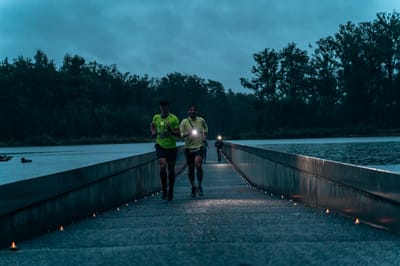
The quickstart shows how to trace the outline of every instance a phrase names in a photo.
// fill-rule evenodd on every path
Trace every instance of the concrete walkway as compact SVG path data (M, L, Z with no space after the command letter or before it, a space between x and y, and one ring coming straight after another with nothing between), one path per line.
M350 219L307 207L276 195L271 195L252 189L225 161L217 163L215 151L211 149L204 167L205 175L203 187L205 196L191 200L189 183L185 173L176 184L175 195L173 202L162 201L159 194L135 202L131 202L72 225L65 227L63 231L52 232L28 241L17 243L18 251L0 250L0 265L209 265L400 265L400 236L361 224L357 225Z

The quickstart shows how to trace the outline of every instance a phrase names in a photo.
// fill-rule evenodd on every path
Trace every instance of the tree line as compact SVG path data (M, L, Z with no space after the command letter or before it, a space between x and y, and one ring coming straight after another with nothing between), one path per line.
M11 62L6 57L0 64L0 143L7 145L27 145L145 141L149 140L149 124L153 115L158 112L158 99L165 97L171 100L171 111L181 119L187 116L187 107L194 102L199 106L200 115L206 118L210 129L210 139L220 133L229 138L321 137L342 136L353 134L376 134L380 132L389 133L400 127L400 19L399 12L379 13L374 21L355 24L351 22L340 25L337 34L321 39L311 46L312 52L298 48L295 43L290 43L280 51L268 48L253 55L252 78L237 78L242 86L248 89L249 93L235 93L230 89L226 90L220 82L182 73L171 73L161 78L120 72L115 64L108 66L93 62L87 62L82 56L66 54L60 68L39 49L33 58L18 57Z
M115 65L106 66L93 62L87 63L85 59L78 55L65 55L62 65L58 70L53 61L49 60L43 51L38 50L32 59L19 57L10 64L6 58L0 65L0 122L2 126L0 133L0 142L4 144L32 144L39 145L44 144L136 141L147 141L150 135L149 126L153 115L159 111L158 102L160 98L168 98L171 102L171 111L181 119L187 116L187 110L190 104L194 103L198 105L202 116L206 117L210 127L210 134L214 135L223 130L234 132L236 125L228 125L232 122L222 117L229 117L229 105L234 103L237 96L232 92L226 94L221 83L215 81L203 79L195 75L186 75L179 73L171 73L160 79L120 72ZM247 108L252 105L249 101Z
M400 119L400 52L400 22L399 13L378 13L375 21L356 24L350 22L340 26L338 32L332 36L320 39L315 45L313 53L309 56L307 51L299 49L294 43L290 43L279 52L272 49L266 49L254 55L255 65L252 69L254 76L251 80L241 78L241 84L253 91L257 101L257 123L263 131L270 127L291 129L295 128L326 129L331 132L335 128L339 131L362 133L374 132L379 129L389 130L399 127Z

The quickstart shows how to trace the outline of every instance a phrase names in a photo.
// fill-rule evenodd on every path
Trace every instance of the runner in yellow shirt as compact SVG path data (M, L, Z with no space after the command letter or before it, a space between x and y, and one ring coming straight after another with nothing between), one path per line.
M160 170L160 177L162 185L162 199L168 199L170 202L173 198L173 192L175 181L175 165L177 154L176 137L180 137L179 130L179 120L175 115L169 112L169 102L166 100L159 101L161 113L154 115L150 127L151 133L153 137L156 137L156 142L155 147L157 156L159 160ZM169 190L167 190L167 176L169 181ZM166 172L168 167L168 173Z
M188 175L192 188L191 195L194 199L198 193L200 197L203 196L203 190L202 185L203 175L202 162L204 155L205 144L204 144L207 140L208 127L206 122L204 118L198 116L198 111L196 105L189 106L188 114L188 118L183 119L180 125L180 132L181 136L185 141L185 154L187 162L188 168ZM195 169L197 176L197 182L198 186L196 188L195 181Z

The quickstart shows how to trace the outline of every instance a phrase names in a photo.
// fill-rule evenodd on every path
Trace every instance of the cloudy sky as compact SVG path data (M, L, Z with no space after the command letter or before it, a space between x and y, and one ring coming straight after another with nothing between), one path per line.
M332 35L338 31L339 25L351 21L355 23L375 20L377 12L400 12L400 0L113 0L0 0L0 60L7 58L11 61L19 56L32 58L39 48L59 66L66 54L83 56L88 62L95 61L104 65L116 64L121 72L142 75L147 74L151 77L162 77L169 73L178 72L221 82L226 89L231 89L236 92L248 92L239 84L240 77L251 77L251 68L254 64L252 55L266 48L271 48L279 51L292 41L300 48L306 50L309 44L314 45L319 39Z

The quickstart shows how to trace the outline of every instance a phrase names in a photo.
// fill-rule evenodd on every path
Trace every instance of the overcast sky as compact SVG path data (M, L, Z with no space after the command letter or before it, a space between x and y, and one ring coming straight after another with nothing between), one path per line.
M221 82L226 90L231 89L236 92L249 92L241 87L239 77L251 78L251 67L255 64L252 55L266 48L271 48L279 51L293 41L299 48L305 50L309 44L315 45L316 41L336 33L340 25L350 21L356 23L375 20L377 12L400 12L400 0L113 0L0 0L0 61L8 58L10 62L19 56L32 58L38 49L42 50L50 59L60 66L66 54L83 56L88 62L95 61L104 65L116 64L121 72L142 75L147 74L151 77L162 77L169 73L178 72Z

